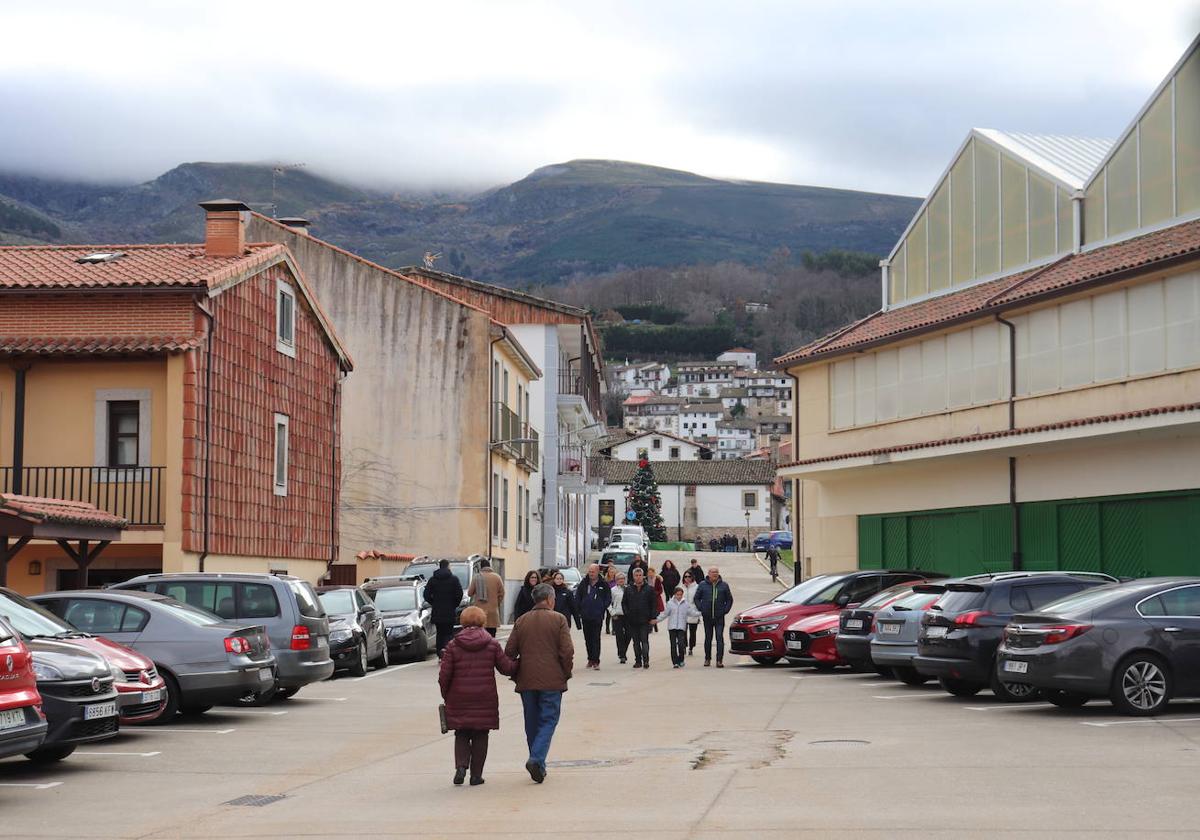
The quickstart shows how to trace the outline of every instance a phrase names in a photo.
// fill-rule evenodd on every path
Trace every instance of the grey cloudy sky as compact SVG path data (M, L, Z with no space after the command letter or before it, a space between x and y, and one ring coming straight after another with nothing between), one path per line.
M717 176L925 194L971 126L1107 137L1119 133L1200 29L1198 0L942 2L644 0L640 2L352 2L97 2L0 0L5 36L0 65L0 168L107 181L148 180L180 162L196 160L303 161L313 170L375 186L481 186L513 181L540 165L580 157L616 158L679 168Z

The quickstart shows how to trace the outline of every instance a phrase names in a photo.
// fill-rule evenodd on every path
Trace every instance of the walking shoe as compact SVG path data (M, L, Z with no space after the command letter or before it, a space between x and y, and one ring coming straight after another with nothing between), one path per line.
M719 660L718 660L716 664L717 669L718 668L724 668L723 661Z
M704 667L710 667L712 663L710 659L705 659L704 663Z
M485 779L481 777L472 777L469 782L470 786L474 786L481 785L485 783Z
M681 665L677 663L673 663L672 667L673 669L677 669L681 667Z
M693 649L689 649L688 652L688 656L690 656L694 655L694 651Z
M529 773L532 780L536 783L541 784L545 777L545 769L536 761L531 759L526 762L525 768Z
M625 664L627 663L627 659L625 657L621 657L620 659L619 657L619 664Z
M642 663L638 662L635 662L633 666L634 669L638 669L642 668Z
M460 767L456 769L453 779L453 785L462 785L464 781L468 768L464 767Z

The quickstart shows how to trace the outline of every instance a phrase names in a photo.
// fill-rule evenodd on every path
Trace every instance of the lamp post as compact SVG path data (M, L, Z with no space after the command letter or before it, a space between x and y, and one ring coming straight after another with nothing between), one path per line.
M746 509L744 514L746 521L746 543L747 549L752 551L753 547L750 541L750 510Z

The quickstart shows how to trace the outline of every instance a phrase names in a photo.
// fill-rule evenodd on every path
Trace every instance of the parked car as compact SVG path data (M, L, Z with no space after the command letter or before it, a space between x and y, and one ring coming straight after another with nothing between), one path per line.
M777 530L758 534L753 541L753 552L764 552L773 547L777 549L792 549L793 545L793 536L791 531Z
M937 573L909 570L861 570L815 576L785 591L769 602L744 610L735 617L730 627L730 653L751 656L755 662L765 665L773 664L786 655L784 633L790 625L807 616L838 611L849 606L857 606L883 589L905 582L944 577Z
M564 577L565 584L573 590L582 580L583 575L580 569L574 566L558 566L547 569L551 574L562 573Z
M425 585L423 580L370 581L362 586L381 614L390 658L412 657L418 660L424 660L436 643L436 631L432 621L432 609L423 599Z
M639 547L630 545L608 546L601 555L600 565L613 565L620 573L627 573L629 566L637 559L646 559Z
M874 633L874 616L878 610L911 596L914 584L906 582L881 591L857 607L844 609L838 612L834 632L823 636L821 642L812 642L819 663L831 667L838 665L849 665L857 669L868 669L872 667L870 656L870 640ZM803 652L803 648L789 647L789 660L797 650ZM786 635L784 640L790 644L794 638ZM927 596L932 603L933 597ZM795 626L791 629L802 629Z
M650 550L650 541L643 527L639 525L622 524L614 527L609 535L608 546L624 543L631 543L640 546L647 556Z
M4 622L0 620L0 759L32 753L42 744L48 728L33 668L32 655L17 632Z
M480 555L472 555L465 559L450 559L449 569L458 579L462 587L463 595L458 610L459 614L469 603L469 598L467 594L470 584L479 570ZM434 571L439 567L440 560L423 557L411 562L404 572L404 578L409 579L419 578L426 581L431 579Z
M943 582L918 584L913 587L911 594L877 610L873 617L873 629L868 644L870 661L882 673L888 671L900 681L909 685L922 685L931 678L918 672L911 662L917 655L917 641L924 612L945 593L945 586ZM839 647L843 639L839 635Z
M1004 680L1037 688L1050 702L1061 707L1078 707L1094 698L1108 698L1121 714L1145 716L1161 713L1173 697L1200 695L1200 577L1176 577L1143 579L1079 592L1034 611L1018 614L1007 627L997 657L998 672Z
M244 573L168 573L143 575L116 585L112 589L147 591L165 595L229 621L266 627L275 660L277 679L274 696L285 699L292 696L304 686L331 677L334 667L329 650L329 621L311 584L300 578L288 575Z
M264 626L224 621L210 613L159 594L133 590L86 590L57 592L36 596L32 599L61 618L70 616L87 626L88 616L119 606L124 608L119 631L108 634L111 639L134 649L152 661L166 683L166 706L158 720L168 722L179 712L197 715L216 705L254 697L269 697L274 690L276 664Z
M347 669L355 676L365 676L369 663L380 669L389 665L389 650L382 616L367 593L358 586L317 586L318 597L329 619L329 636L330 654L336 670Z
M1033 685L1002 679L996 671L996 655L1005 627L1016 613L1032 612L1051 602L1083 590L1115 582L1115 578L1100 573L1084 572L1009 572L975 580L946 583L944 593L923 615L917 642L918 654L912 662L919 673L937 678L945 691L960 697L972 696L988 686L999 699L1011 702L1025 701L1037 696Z

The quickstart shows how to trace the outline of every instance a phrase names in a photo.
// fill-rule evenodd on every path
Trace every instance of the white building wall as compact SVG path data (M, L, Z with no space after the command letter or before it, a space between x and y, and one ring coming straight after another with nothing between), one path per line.
M749 526L753 533L755 528L762 530L770 526L770 498L769 487L762 485L701 485L696 487L696 499L699 527L745 526L747 508L743 507L743 493L755 493L755 504L750 510Z
M692 461L699 460L700 446L668 437L657 438L661 441L661 448L655 449L653 445L654 436L649 435L633 439L617 445L612 448L612 456L613 460L636 461L640 450L645 449L650 462L675 460ZM674 459L670 457L670 451L672 447L678 447L680 451L680 457Z
M552 565L547 559L557 555L559 506L557 502L558 434L557 394L558 382L558 344L556 327L544 325L516 325L507 327L542 371L542 378L529 384L530 420L539 431L541 459L538 473L530 479L531 501L531 517L530 562Z

